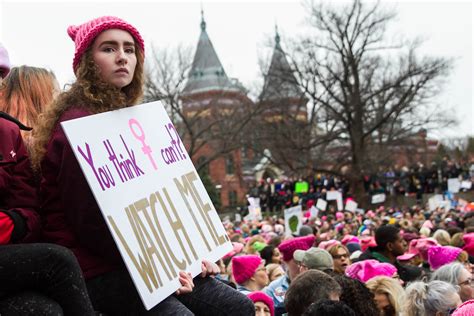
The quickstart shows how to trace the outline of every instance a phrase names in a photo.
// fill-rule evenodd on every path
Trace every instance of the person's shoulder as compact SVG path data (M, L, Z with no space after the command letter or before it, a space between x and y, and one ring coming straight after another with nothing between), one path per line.
M4 131L13 131L17 133L19 133L19 129L26 130L30 130L32 129L24 125L19 121L15 118L4 112L0 111L0 128Z
M91 115L92 113L91 111L79 106L72 106L62 113L59 119L59 122L67 121L70 120L87 116Z
M287 278L287 276L285 275L283 275L276 279L270 283L267 287L267 288L271 289L280 286L286 282Z

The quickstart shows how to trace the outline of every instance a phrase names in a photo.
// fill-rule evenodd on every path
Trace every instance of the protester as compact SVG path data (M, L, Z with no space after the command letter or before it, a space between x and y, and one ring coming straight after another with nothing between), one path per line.
M376 304L381 316L395 316L400 315L401 311L401 305L404 300L404 291L398 280L388 277L384 276L381 276L370 279L366 284L367 288L374 294L374 300Z
M278 315L285 313L285 299L286 291L288 290L290 282L296 278L299 273L299 267L293 257L294 252L297 250L306 250L310 248L314 242L315 238L314 236L304 237L300 237L287 240L281 243L278 247L283 256L283 260L286 267L286 274L270 283L263 291L272 298L275 308L275 314Z
M313 269L319 270L325 272L334 270L334 265L333 260L330 254L325 250L320 248L312 247L305 251L303 250L296 250L293 255L294 260L297 262L300 268L300 273Z
M384 263L389 263L396 267L398 274L403 281L408 282L421 277L422 271L418 267L406 265L402 265L396 258L404 254L406 246L405 240L401 237L399 228L393 225L385 225L378 228L375 233L375 241L377 245L376 247L371 247L359 257L359 261L370 259L374 259Z
M453 285L442 281L433 281L426 283L417 280L416 282L410 283L405 290L405 300L402 307L402 314L408 316L414 316L425 315L429 316L442 315L449 315L462 303Z
M0 112L0 281L0 315L48 315L52 314L61 315L93 315L94 313L78 263L72 253L64 247L49 244L33 243L39 241L40 233L40 221L37 212L38 203L33 175L26 147L20 132L32 130L4 112ZM0 80L7 74L11 75L9 57L5 48L0 43ZM18 95L18 91L23 87L19 85L13 85L14 81L6 80L2 83L2 106L7 99L3 98L7 90L13 95ZM29 90L21 92L26 96ZM53 94L51 90L42 92ZM25 103L17 106L27 106Z
M237 284L237 290L246 295L252 292L259 291L263 289L268 283L268 276L266 270L264 266L264 262L259 256L255 255L244 255L240 256L236 256L232 258L232 272L235 280Z
M251 293L247 294L250 299L254 302L255 308L255 316L274 316L274 305L272 299L266 294L260 291L256 291Z
M323 299L328 299L338 301L341 293L341 287L334 279L325 273L317 270L310 270L300 274L300 275L293 280L285 296L285 305L289 316L301 316L309 306L313 303Z
M46 108L60 92L58 83L53 73L43 68L32 67L28 66L22 66L20 67L13 67L10 71L8 77L4 80L2 89L0 91L0 111L5 112L14 117L27 126L32 127L36 127L39 114ZM22 131L22 136L27 145L30 146L30 140L31 132L26 131Z
M347 247L343 245L336 245L327 249L330 255L332 256L334 265L334 270L335 272L343 275L346 269L351 263L349 251ZM351 244L355 244L353 243L348 243Z
M454 262L443 266L437 269L431 276L431 280L437 280L446 282L451 284L459 289L458 294L459 292L460 297L463 302L474 299L474 283L471 272L467 270L465 266L458 262Z
M328 300L321 300L315 303L312 303L302 315L303 316L354 316L358 315L348 306L344 302Z
M378 316L379 314L373 298L373 294L369 290L363 283L356 279L353 279L344 275L334 273L333 278L338 282L341 287L342 291L340 297L340 301L346 303L357 315L374 316Z
M468 254L460 248L449 246L433 246L428 249L428 261L432 269L435 270L444 265L453 262L457 261L465 264L468 269L470 269L468 259Z
M205 260L202 264L203 273L193 279L182 270L179 274L179 280L182 286L175 294L168 297L147 312L126 269L102 215L63 131L60 122L134 105L141 99L143 90L144 42L139 32L130 24L116 17L104 16L87 22L78 26L70 26L67 32L76 45L73 63L73 69L77 78L68 91L61 93L53 104L44 114L39 121L33 153L35 166L41 171L41 185L40 189L42 200L41 210L45 224L44 235L49 241L69 247L77 257L87 282L89 293L95 309L108 314L141 314L146 315L167 314L192 315L196 313L204 313L216 315L249 314L255 311L252 302L244 295L209 276L218 273L218 266Z
M272 264L272 263L277 264L281 264L282 262L282 257L280 252L278 248L272 245L271 245L264 247L260 252L260 254L261 258L265 260L265 265Z
M396 267L389 263L380 262L371 259L357 262L352 264L346 269L345 273L347 276L365 283L371 279L378 276L386 276L391 278L398 277L398 273Z
M271 282L279 278L285 274L285 272L280 264L275 264L273 263L266 266L267 273L269 278L269 282Z
M469 300L460 305L452 314L454 316L469 316L474 315L474 300Z

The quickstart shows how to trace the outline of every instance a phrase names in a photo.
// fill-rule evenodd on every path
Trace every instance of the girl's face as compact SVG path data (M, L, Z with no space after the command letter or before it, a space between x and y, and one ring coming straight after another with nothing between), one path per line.
M351 262L349 258L349 254L342 248L337 249L337 254L333 256L334 266L334 272L343 274L346 270L347 266L351 264Z
M93 59L97 66L99 67L102 80L118 88L122 88L128 85L132 82L137 61L135 50L135 45L133 37L126 31L118 29L110 29L101 33L95 40L92 47L92 53Z
M270 309L267 305L262 302L258 302L260 301L254 303L255 309L255 315L258 316L270 316L271 314Z
M384 308L390 305L390 302L387 294L383 293L378 293L377 291L374 296L374 300L378 309L380 310L384 310Z
M272 256L271 263L281 264L282 262L282 256L278 248L274 248Z

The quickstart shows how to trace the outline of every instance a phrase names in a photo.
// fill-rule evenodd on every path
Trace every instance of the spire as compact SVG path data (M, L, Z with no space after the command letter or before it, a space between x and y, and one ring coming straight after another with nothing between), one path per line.
M260 98L262 100L288 98L289 97L294 97L298 98L302 96L302 92L298 86L297 82L290 65L287 60L284 52L280 44L280 37L277 24L275 22L275 44L270 66L266 75L263 89Z
M204 13L203 8L201 3L201 22L200 27L201 25L201 30L202 32L206 31L206 23L204 17Z
M184 94L188 94L213 90L240 90L228 78L220 61L206 30L206 23L204 19L204 13L202 8L201 10L201 25L200 23L201 32L195 53L192 66L184 89Z

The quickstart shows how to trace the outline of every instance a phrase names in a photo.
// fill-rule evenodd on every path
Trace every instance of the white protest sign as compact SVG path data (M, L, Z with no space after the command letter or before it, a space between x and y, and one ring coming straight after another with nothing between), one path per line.
M429 210L434 210L442 204L444 199L443 200L443 195L437 194L430 198L429 197L428 204Z
M461 182L461 188L464 189L470 190L472 187L472 182L467 180L465 180Z
M448 179L448 191L452 193L459 193L459 191L461 187L461 183L459 179L457 178L452 178Z
M240 214L236 213L235 216L235 222L241 222L242 220L242 218Z
M386 196L384 193L379 193L381 194L377 194L372 196L372 200L371 203L373 204L377 204L385 202Z
M337 191L327 191L326 195L326 199L327 201L336 200L337 204L337 209L340 211L344 210L343 209L343 201L341 192Z
M346 210L353 213L356 211L358 204L357 202L356 204L356 202L352 200L348 200L346 204L345 209Z
M310 211L311 217L317 217L319 213L319 209L313 205L312 207L311 205Z
M318 199L317 202L316 206L318 210L325 211L327 206L327 201L322 199Z
M250 205L250 206L259 207L260 207L260 198L250 197L249 196L248 201Z
M249 218L252 220L262 220L261 209L259 206L255 206L249 205L248 208L249 214Z
M99 206L146 309L150 309L175 291L181 286L178 277L179 271L191 272L194 277L201 272L201 261L205 258L211 261L216 261L231 250L232 246L214 207L193 165L175 128L160 102L155 102L67 121L62 124L70 144Z
M303 206L300 205L290 208L284 210L285 227L286 233L287 235L296 234L298 234L299 230L302 225L302 207Z

